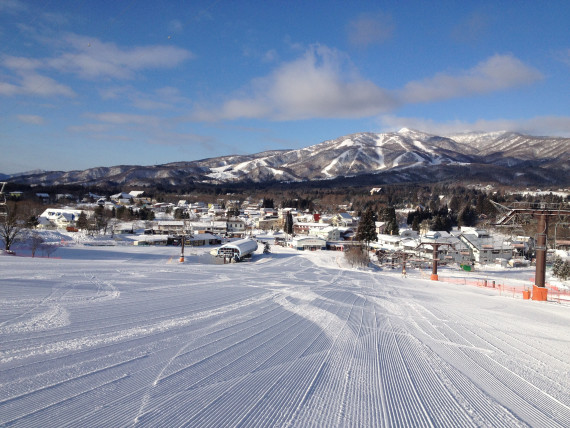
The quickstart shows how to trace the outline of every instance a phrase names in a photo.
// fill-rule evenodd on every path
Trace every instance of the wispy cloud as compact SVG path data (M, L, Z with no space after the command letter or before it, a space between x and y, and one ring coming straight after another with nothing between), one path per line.
M151 69L171 69L194 56L189 50L172 46L158 45L132 47L128 48L120 47L113 43L104 43L99 40L73 34L69 34L57 43L59 48L68 52L53 57L35 58L10 56L6 55L0 58L0 66L12 74L6 81L0 83L0 95L13 95L22 94L44 96L74 96L75 93L71 87L60 83L45 75L55 71L60 75L72 73L81 78L90 80L113 79L125 80L134 78L138 72Z
M485 132L508 131L525 133L529 135L570 136L570 116L544 116L522 119L501 119L489 120L481 119L472 122L459 120L439 122L430 119L409 117L400 117L392 115L383 115L378 118L379 123L383 131L394 131L404 127L420 130L438 135L449 135L458 133L478 131Z
M20 122L28 124L37 125L41 125L45 123L45 119L41 116L35 115L17 115L17 118Z
M22 1L18 0L1 0L0 3L0 12L11 13L17 13L28 9L28 7L26 3Z
M142 110L172 110L183 105L187 105L191 102L181 94L179 89L171 86L163 87L150 92L142 92L129 85L123 86L113 86L99 90L99 94L103 100L129 100L132 106Z
M471 13L453 27L451 33L452 38L458 42L463 43L471 43L477 41L486 35L491 22L491 16L478 11L476 11Z
M105 78L132 79L137 71L148 69L167 69L172 68L193 57L191 51L173 46L163 45L140 46L130 48L120 47L113 43L106 43L99 40L74 34L69 34L64 39L70 51L57 57L51 58L45 60L46 65L63 73L74 73L85 79Z
M156 127L160 124L160 120L157 116L147 115L130 114L124 113L106 112L104 113L91 113L84 115L87 117L105 123L116 125L135 125L152 126Z
M391 38L394 31L395 26L391 15L380 12L369 14L362 14L357 18L349 22L347 28L348 38L350 43L355 46L361 47L365 47L376 44L380 44Z
M471 69L463 71L457 74L439 73L433 77L408 83L401 92L400 98L405 103L430 102L454 98L483 94L533 83L543 77L539 71L525 64L518 59L510 55L494 55Z
M76 94L69 86L61 84L49 77L38 74L34 72L26 71L20 71L12 78L12 82L0 82L0 95L8 96L21 95L31 95L43 97L61 96L70 97L74 97Z
M565 50L560 51L556 54L556 58L560 61L564 63L569 66L570 66L570 48Z

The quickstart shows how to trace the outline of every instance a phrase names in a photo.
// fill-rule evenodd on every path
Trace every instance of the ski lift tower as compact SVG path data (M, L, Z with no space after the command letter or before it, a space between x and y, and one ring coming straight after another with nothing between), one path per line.
M520 223L522 217L529 216L537 219L536 252L536 262L535 283L533 287L532 300L547 301L547 289L545 285L546 258L547 250L548 226L549 220L558 217L570 216L570 208L567 204L549 203L517 203L512 207L507 207L494 203L506 213L497 221L496 226L508 226L516 223Z
M0 221L4 221L7 216L7 204L6 197L4 191L5 186L8 182L0 182Z
M440 261L439 257L439 246L446 246L453 248L453 244L447 242L427 241L422 241L416 248L416 250L423 246L428 246L428 245L432 247L432 273L430 279L434 281L439 281L438 272L438 261Z

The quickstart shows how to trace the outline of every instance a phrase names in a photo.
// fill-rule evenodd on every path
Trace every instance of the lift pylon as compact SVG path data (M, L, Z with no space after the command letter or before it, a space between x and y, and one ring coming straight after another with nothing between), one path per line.
M499 226L505 226L510 224L521 216L530 216L537 219L536 265L535 281L532 298L534 300L547 300L547 290L545 286L546 257L547 251L548 225L549 219L558 216L570 216L570 209L567 205L551 203L519 203L513 208L509 208L505 215L494 225Z
M6 197L4 191L5 186L8 182L0 182L0 220L3 216L5 218L7 215L7 205Z

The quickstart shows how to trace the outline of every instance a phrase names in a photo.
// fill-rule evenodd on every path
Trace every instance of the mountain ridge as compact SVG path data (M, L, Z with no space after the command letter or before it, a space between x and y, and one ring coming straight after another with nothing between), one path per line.
M471 133L440 136L404 128L397 132L385 133L360 132L321 142L304 148L287 150L273 150L247 155L229 155L192 161L181 161L152 166L120 165L69 171L43 171L24 174L2 175L17 183L52 185L109 185L148 186L158 183L170 186L178 186L194 182L214 184L249 182L257 183L276 182L298 182L335 179L343 177L373 174L391 181L390 174L405 181L406 173L415 180L450 179L460 170L469 176L479 177L479 171L489 171L489 166L494 166L506 182L515 180L526 175L541 181L563 184L567 183L570 167L570 138L554 137L537 137L511 132Z

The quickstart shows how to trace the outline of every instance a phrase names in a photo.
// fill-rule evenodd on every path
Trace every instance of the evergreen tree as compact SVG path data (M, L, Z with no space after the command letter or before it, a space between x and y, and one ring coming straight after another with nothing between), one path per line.
M431 226L431 230L436 231L444 231L445 229L444 221L442 216L439 215L435 217L433 222Z
M79 230L80 229L84 230L88 228L88 221L85 212L81 211L81 212L76 222L76 226Z
M562 266L560 270L559 278L563 280L566 280L570 278L570 262L566 261L565 261Z
M461 207L461 202L458 196L457 195L453 195L449 203L449 209L453 212L457 214L459 211Z
M358 241L365 242L367 247L370 242L377 240L376 225L375 226L376 216L372 210L369 206L363 214L359 222L356 235L356 238Z
M459 213L457 221L460 226L474 226L477 220L477 212L472 208L470 204L466 204L463 208Z
M552 268L552 272L554 276L558 277L563 264L563 260L559 257L556 257L553 263Z
M399 235L399 228L395 211L395 207L386 207L382 212L382 220L387 223L384 230L386 234L395 235Z
M285 232L286 233L290 235L293 234L293 219L292 215L290 211L288 211L285 218L284 230Z
M411 226L412 230L419 232L420 230L420 223L418 215L417 217L416 215L413 219Z

